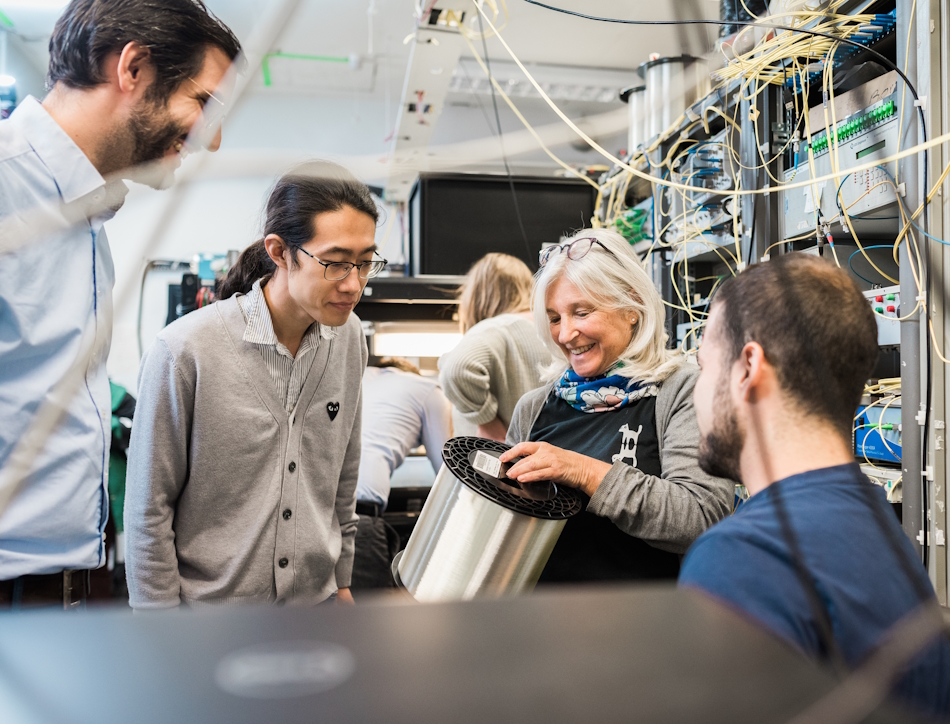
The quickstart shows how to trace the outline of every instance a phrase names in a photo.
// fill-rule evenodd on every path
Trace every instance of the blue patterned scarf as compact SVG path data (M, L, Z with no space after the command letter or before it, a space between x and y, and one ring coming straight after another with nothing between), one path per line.
M657 395L658 385L636 382L615 372L623 366L623 362L618 362L608 370L606 374L592 378L581 377L569 368L555 385L555 394L576 409L586 413L610 411L620 409L642 398Z

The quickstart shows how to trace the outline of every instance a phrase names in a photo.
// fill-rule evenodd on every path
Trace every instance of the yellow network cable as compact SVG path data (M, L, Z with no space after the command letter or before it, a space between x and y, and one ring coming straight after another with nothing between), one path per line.
M853 418L854 423L863 415L866 415L867 411L883 403L885 403L880 412L881 420L889 408L896 402L902 400L899 394L877 400L866 406L864 410ZM876 426L872 426L872 430L877 428L883 444L890 453L896 457L898 457L881 432L880 423ZM867 464L878 470L885 470L873 464L869 459L866 450L862 445L862 454ZM852 433L856 433L860 426L853 428Z
M882 378L873 384L865 384L864 395L880 395L888 392L899 391L901 388L901 377L895 377L893 378Z
M930 203L937 194L950 173L950 162L947 164L927 195L927 203ZM913 221L922 213L924 206L922 202L906 222L899 234L895 243L895 249L905 235L909 233ZM883 165L886 161L882 161L877 165Z
M834 40L815 36L804 37L791 31L770 32L762 40L748 51L731 57L726 56L727 66L716 73L717 77L728 79L743 77L756 77L771 83L784 83L785 77L784 60L790 57L801 57L811 61L821 61ZM874 15L835 15L829 12L805 12L782 12L778 18L771 16L759 19L763 23L777 19L785 22L785 18L792 17L791 25L802 28L815 22L809 29L846 38L860 30L861 26L873 20ZM753 31L756 26L751 25L743 28L737 36L732 48L741 45L742 36Z
M509 21L509 12L507 7L506 0L472 0L479 7L486 5L491 9L493 18L497 21L498 15L503 15L504 19L500 26L496 29L493 28L491 32L482 33L473 29L467 29L463 24L459 23L459 29L462 34L472 38L480 40L484 37L486 39L491 37L506 27ZM423 0L417 0L416 7L416 17L422 17L423 13L421 6ZM428 9L431 10L435 3L430 0ZM477 18L477 15L473 15L472 18Z
M935 353L944 364L950 364L950 361L943 355L935 335L932 318L929 321L929 332Z
M614 164L651 183L665 187L692 190L684 185L651 176L622 161L611 154L581 129L557 106L523 64L500 33L496 33L497 38L525 76L555 113L580 137L605 158ZM867 170L882 163L889 163L919 153L924 150L938 146L950 141L950 132L899 152L888 158L857 165L851 171L856 172ZM737 195L761 195L775 193L776 189L766 188L731 190L709 189L710 193L726 196ZM830 174L814 179L782 185L785 190L807 187L812 184L834 179L834 175ZM494 29L491 19L479 8L486 21Z
M838 204L838 192L840 192L840 180L842 176L840 167L838 130L835 102L833 76L834 56L839 44L834 44L830 50L823 74L823 94L830 100L824 107L825 131L829 140L829 161L835 176L833 181L837 190L834 203ZM897 285L898 281L886 273L873 261L864 248L847 212L850 207L842 207L842 216L859 250L874 270L884 278ZM840 267L833 245L832 251L836 261ZM830 105L831 119L829 126L828 113ZM819 209L819 202L815 201L815 207ZM816 216L816 227L818 221Z
M683 132L661 161L653 162L651 155L685 119L685 113L647 148L634 155L629 163L625 163L605 150L571 121L548 96L514 53L480 3L475 6L508 53L552 110L582 139L627 175L611 180L605 222L613 221L623 210L623 203L632 178L636 177L680 195L683 202L683 212L676 215L657 233L644 261L659 248L683 249L685 254L687 247L709 229L697 226L695 210L690 224L689 219L691 195L701 193L732 198L736 254L731 256L739 268L739 240L736 231L738 216L738 197L775 191L811 187L817 215L820 200L817 185L831 180L838 185L842 174L838 157L835 111L833 101L831 128L826 118L826 127L830 132L832 173L817 177L813 154L808 141L811 136L807 107L798 108L797 94L795 98L796 132L804 118L810 178L799 182L780 182L771 172L769 165L788 148L788 144L770 161L766 159L757 140L761 164L751 168L764 168L779 188L741 188L736 177L732 189L699 189L676 180L673 169L684 153L679 150L683 143L696 144ZM832 60L839 42L810 35L806 40L788 31L768 35L749 52L736 55L719 75L724 82L733 77L743 77L738 90L739 96L754 103L764 90L763 84L784 83L787 77L785 59L793 57L793 72L797 72L807 93L807 74L812 69L810 64L802 66L798 59L815 60ZM841 6L841 0L831 3L829 12L808 12L786 13L804 24L815 22L814 29L847 38L875 17L870 15L841 16L830 12ZM910 263L919 293L921 285L919 271L922 266L918 244L911 227L924 208L923 203L909 218L901 208L901 218L906 222L894 242L895 258L900 242L907 240L912 248L911 261L916 256L917 265ZM949 133L900 151L885 159L857 165L849 173L856 173L897 161L950 141ZM602 188L555 157L544 145L498 84L493 81L495 87L552 159L572 174L580 176L598 188L598 208L602 207ZM842 216L864 257L882 277L897 282L875 265L855 232L846 208L843 213L824 222L829 223ZM728 125L738 128L735 116L741 106L738 101L732 119L715 106L705 108L702 117L688 126L690 130L700 122L709 133L708 113L713 112L721 116ZM633 165L645 161L651 168L670 168L670 180L651 175ZM826 90L833 99L833 63L825 62L823 80ZM681 227L683 236L671 245L661 241L663 234L674 226ZM928 202L937 193L950 172L950 162L927 195ZM668 304L696 318L679 291L679 286L674 283L683 306ZM721 246L703 240L702 243L713 247L731 272L736 273L723 256ZM733 147L726 144L739 169L744 168ZM657 205L661 216L668 216L674 209L662 210L662 193ZM803 238L809 235L783 240L769 246L766 253L778 245ZM469 41L470 48L486 73L487 69ZM487 2L497 18L497 6ZM938 350L938 355L945 363L947 358ZM935 335L931 326L931 339L936 344ZM912 314L922 306L919 300ZM684 272L687 294L689 281ZM816 217L816 230L821 227ZM739 33L750 31L751 25ZM781 71L775 66L781 61Z
M773 243L766 248L763 254L765 257L774 248L781 245L797 241L801 241L814 236L814 232L810 231L804 234L794 237L787 238Z
M560 166L573 175L585 181L599 190L599 185L584 174L579 172L564 162L549 149L532 126L524 117L515 105L497 82L474 47L466 32L461 33L474 57L499 94L534 138L545 153Z

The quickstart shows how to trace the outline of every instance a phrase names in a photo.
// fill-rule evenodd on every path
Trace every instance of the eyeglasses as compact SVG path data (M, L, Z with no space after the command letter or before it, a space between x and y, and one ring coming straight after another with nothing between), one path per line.
M194 80L190 78L188 80L211 99L215 100L223 109L226 105L223 100L222 100L216 96L210 91L205 88Z
M327 281L339 281L347 278L352 269L356 268L361 279L373 278L383 271L388 261L382 257L378 260L355 264L351 262L326 262L322 261L301 247L295 247L324 267L324 276Z
M210 142L211 138L205 139L204 136L211 134L213 128L215 130L223 124L228 109L226 104L223 100L194 80L190 78L188 80L202 92L207 98L202 105L202 120L201 125L195 128L204 143ZM207 104L207 99L215 101L217 105L214 105L209 108ZM202 99L195 99L200 102Z
M541 250L539 254L539 264L542 268L546 265L548 261L562 251L566 254L568 259L573 261L581 259L588 254L595 244L599 246L612 256L617 257L605 245L595 238L585 237L566 244L552 245Z

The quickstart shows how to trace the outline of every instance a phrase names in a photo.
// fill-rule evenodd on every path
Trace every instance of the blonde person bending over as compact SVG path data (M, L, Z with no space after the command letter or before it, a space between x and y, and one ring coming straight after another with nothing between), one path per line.
M567 522L540 580L553 582L676 578L681 555L702 532L731 510L733 482L705 474L698 465L699 432L691 395L699 370L667 348L661 299L628 243L614 231L585 230L566 242L542 251L534 293L534 316L537 332L559 359L546 370L546 385L524 396L515 410L507 440L516 446L500 458L506 462L522 457L507 473L522 484L545 479L581 490L586 510Z
M455 435L473 435L503 441L516 405L521 396L541 384L540 368L551 363L551 354L537 335L530 311L532 275L529 269L521 260L507 254L491 253L482 258L471 268L460 290L459 315L463 338L459 345L439 360L440 380L445 395L453 405L453 427Z

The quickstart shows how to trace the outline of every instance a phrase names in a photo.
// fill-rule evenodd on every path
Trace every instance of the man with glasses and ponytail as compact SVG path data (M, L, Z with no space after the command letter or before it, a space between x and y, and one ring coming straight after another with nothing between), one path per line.
M264 238L247 247L221 287L219 302L185 316L162 331L141 362L138 403L130 446L125 511L127 549L126 566L131 605L137 609L159 609L185 605L285 602L313 605L334 597L339 602L353 602L349 592L357 527L356 494L361 448L361 381L368 353L359 320L352 313L368 280L385 268L374 242L378 211L367 187L335 163L315 162L299 167L278 181L267 202Z

